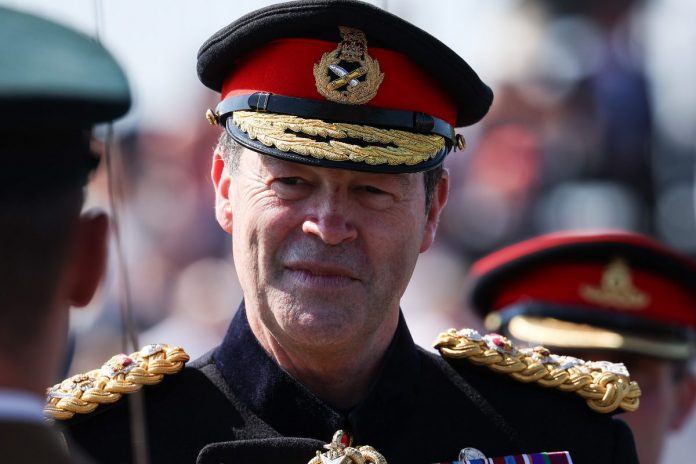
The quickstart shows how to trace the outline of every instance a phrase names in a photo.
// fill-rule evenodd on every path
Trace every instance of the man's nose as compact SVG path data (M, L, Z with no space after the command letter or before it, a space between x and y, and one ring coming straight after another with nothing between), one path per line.
M318 201L313 210L305 219L302 226L304 234L313 235L329 245L335 245L354 240L357 236L357 230L349 212L348 200L345 195L333 194Z

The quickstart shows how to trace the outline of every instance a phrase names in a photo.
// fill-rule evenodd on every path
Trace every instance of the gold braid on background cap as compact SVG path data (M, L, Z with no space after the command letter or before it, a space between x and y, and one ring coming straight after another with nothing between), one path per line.
M610 413L620 408L626 411L634 411L638 408L641 391L637 382L630 380L628 372L623 364L616 364L603 361L591 362L568 356L553 355L545 348L540 346L524 349L516 349L507 338L497 334L481 335L473 329L460 330L451 329L439 335L433 345L446 358L464 358L477 365L487 366L495 372L507 374L518 381L526 383L534 382L544 387L554 388L567 392L573 392L582 397L593 411L601 413Z
M100 404L116 403L124 394L132 393L141 389L143 385L153 385L161 382L165 375L174 374L180 371L189 358L182 348L162 344L146 345L141 350L128 355L120 354L113 357L98 369L73 376L47 390L47 402L44 409L46 417L63 421L71 418L77 413L82 414L93 412Z
M446 146L443 136L428 134L422 134L393 129L384 129L361 125L338 123L330 123L314 119L306 119L290 115L244 111L235 111L232 117L234 123L253 140L257 140L267 146L276 148L284 152L291 152L305 156L333 161L347 161L377 165L414 165L432 158ZM363 146L341 141L340 139L354 139L369 143L381 144ZM328 139L324 142L309 137L319 137Z

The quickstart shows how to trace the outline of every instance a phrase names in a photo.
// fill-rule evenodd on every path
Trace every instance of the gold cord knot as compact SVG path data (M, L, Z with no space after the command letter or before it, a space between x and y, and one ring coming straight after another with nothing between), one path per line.
M358 448L352 447L353 438L342 430L338 430L333 437L331 443L323 446L326 450L324 453L316 452L316 456L311 459L308 464L387 464L386 459L371 446L362 446Z

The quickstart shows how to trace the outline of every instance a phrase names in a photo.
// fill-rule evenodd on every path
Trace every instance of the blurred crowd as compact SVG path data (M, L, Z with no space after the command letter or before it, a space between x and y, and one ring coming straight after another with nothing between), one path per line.
M504 73L494 77L496 96L492 110L482 123L463 132L468 148L451 154L446 163L451 175L451 194L434 249L422 256L402 305L417 342L427 347L439 332L451 326L482 328L481 322L467 310L465 274L471 261L497 248L539 234L556 230L604 227L632 230L652 235L691 255L696 254L696 226L693 185L696 152L692 128L673 123L658 101L668 97L663 75L658 86L647 57L659 54L650 33L651 3L634 0L566 0L517 1L500 20L516 43L499 60L509 63ZM213 189L207 167L219 131L207 125L202 111L215 104L212 99L193 109L189 129L170 132L141 128L118 134L112 148L111 172L125 262L112 261L108 277L91 310L74 314L72 335L74 358L66 373L90 370L121 349L121 308L126 285L141 344L159 342L182 345L194 359L219 342L242 296L229 255L231 242L213 218ZM88 204L109 208L106 166L104 162L90 187ZM678 62L661 73L680 72ZM128 282L123 282L118 266L125 266ZM397 1L386 4L399 14ZM696 433L695 423L685 433Z

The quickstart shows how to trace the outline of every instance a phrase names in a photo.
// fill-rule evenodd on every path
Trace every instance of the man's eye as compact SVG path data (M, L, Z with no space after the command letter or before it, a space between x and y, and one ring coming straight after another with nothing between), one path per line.
M390 192L381 189L370 185L366 185L359 188L360 195L359 196L362 205L371 209L377 210L381 210L389 208L394 204L395 198Z
M371 186L364 186L363 189L365 191L368 193L377 194L386 194L388 193L378 188Z
M284 185L299 185L304 183L304 182L301 178L297 177L282 177L284 178L280 178L276 179L276 182L280 182Z
M307 181L299 177L280 177L274 179L271 184L271 188L279 198L286 200L298 200L307 196L311 190L310 185Z

